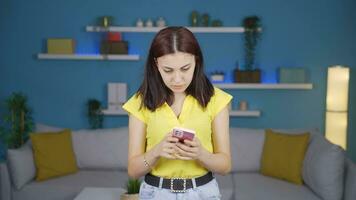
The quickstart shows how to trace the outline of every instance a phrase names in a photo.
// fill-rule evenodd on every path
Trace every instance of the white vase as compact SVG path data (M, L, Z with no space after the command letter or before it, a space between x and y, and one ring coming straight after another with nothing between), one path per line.
M153 27L153 23L151 19L148 19L146 22L146 27Z
M158 27L162 27L166 26L166 23L164 19L162 18L164 17L159 17L159 18L156 22L156 26Z
M136 27L143 27L144 24L141 18L139 18L136 23Z

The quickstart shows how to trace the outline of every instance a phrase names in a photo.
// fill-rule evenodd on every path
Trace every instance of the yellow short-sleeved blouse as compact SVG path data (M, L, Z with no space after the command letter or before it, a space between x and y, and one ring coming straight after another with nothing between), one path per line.
M153 112L144 107L140 109L142 98L134 94L122 107L131 114L146 124L146 151L150 150L164 138L168 132L172 131L173 127L180 127L195 130L196 136L201 142L202 146L210 152L213 152L212 135L212 122L215 116L231 101L232 97L231 95L217 88L214 88L214 94L210 100L205 111L200 105L198 101L193 97L189 95L185 98L181 112L178 118L167 103L164 104ZM153 168L151 172L154 175L167 178L174 177L190 178L200 176L205 174L208 171L196 161L170 160L171 159L160 158L157 163Z

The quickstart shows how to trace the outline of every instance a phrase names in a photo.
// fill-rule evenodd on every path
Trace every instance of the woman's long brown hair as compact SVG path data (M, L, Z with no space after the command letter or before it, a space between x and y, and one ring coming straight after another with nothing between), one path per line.
M186 90L186 94L194 97L204 109L206 107L214 93L214 87L204 73L203 64L203 56L199 44L191 31L184 27L167 27L158 32L152 42L149 52L145 67L143 82L138 90L137 95L140 95L143 101L141 107L143 106L152 111L154 111L166 102L170 105L173 104L174 97L172 92L164 83L158 70L155 59L164 55L176 53L177 51L191 54L195 56L195 62L196 64L192 81Z

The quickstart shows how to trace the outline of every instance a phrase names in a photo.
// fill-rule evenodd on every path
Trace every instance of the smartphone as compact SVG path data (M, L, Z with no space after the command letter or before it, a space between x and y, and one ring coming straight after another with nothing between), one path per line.
M194 130L186 129L187 128L174 127L173 130L173 137L175 137L179 139L179 143L180 142L184 143L184 140L193 140L194 136L195 136L195 132Z

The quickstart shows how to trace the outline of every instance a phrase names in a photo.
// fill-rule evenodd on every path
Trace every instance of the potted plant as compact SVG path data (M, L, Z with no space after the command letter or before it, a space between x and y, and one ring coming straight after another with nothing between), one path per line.
M88 118L90 126L91 129L95 129L102 128L103 126L103 114L101 110L101 102L95 99L89 99L87 105L88 110L87 115L88 113Z
M139 198L139 193L141 182L140 180L136 179L129 179L127 183L127 192L121 195L120 200L138 200Z
M22 146L28 139L28 134L32 131L33 127L33 120L31 116L32 112L27 103L27 98L24 94L20 93L13 93L10 97L5 100L5 102L8 112L5 116L4 121L5 123L3 127L0 127L0 135L3 140L8 148L18 148Z
M256 47L261 35L260 29L261 25L260 18L256 16L248 16L243 19L243 26L245 30L244 33L244 38L245 60L245 69L241 70L237 68L235 71L235 82L257 83L261 82L261 74L260 70L256 68L255 63Z

